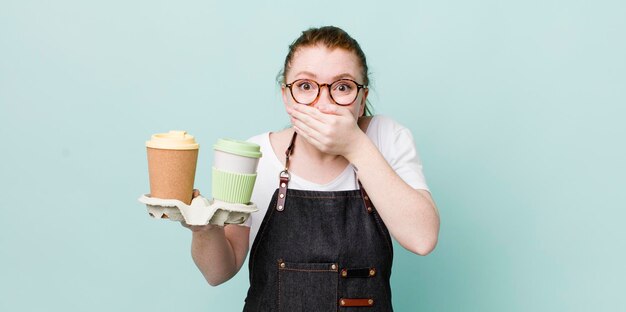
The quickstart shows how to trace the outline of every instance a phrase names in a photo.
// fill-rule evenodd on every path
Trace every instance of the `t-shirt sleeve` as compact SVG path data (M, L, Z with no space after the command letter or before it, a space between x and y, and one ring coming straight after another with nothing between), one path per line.
M416 145L414 141L413 136L409 129L388 119L387 121L390 125L384 126L387 138L382 138L381 147L381 152L395 172L408 184L415 189L429 190L423 171L422 162L417 151Z

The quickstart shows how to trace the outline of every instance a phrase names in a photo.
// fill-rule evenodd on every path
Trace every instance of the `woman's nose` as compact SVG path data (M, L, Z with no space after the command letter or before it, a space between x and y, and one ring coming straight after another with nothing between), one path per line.
M334 104L334 100L332 98L330 94L330 86L326 84L320 86L320 92L316 101L312 103L312 106L314 106L326 104Z

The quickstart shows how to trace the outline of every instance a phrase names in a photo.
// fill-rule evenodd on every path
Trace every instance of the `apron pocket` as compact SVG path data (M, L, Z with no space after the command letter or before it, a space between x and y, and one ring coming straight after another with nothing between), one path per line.
M282 312L303 311L336 311L338 299L337 295L338 289L338 265L335 263L300 263L278 261L278 310Z

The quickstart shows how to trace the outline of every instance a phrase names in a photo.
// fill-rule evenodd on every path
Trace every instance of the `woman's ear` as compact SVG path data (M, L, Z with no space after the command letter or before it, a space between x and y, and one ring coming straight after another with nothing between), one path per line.
M285 108L286 109L287 109L289 101L288 102L287 88L285 86L281 86L281 90L283 101Z
M370 89L364 89L363 96L362 100L360 101L359 116L360 117L362 117L364 115L365 111L366 103L369 90Z

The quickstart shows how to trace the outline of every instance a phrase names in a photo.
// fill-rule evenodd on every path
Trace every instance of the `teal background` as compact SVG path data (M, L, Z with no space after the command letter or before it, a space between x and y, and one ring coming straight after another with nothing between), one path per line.
M393 117L412 130L425 166L425 174L442 216L439 245L427 258L414 255L397 246L392 280L396 311L625 311L626 243L624 202L626 83L626 6L623 1L371 1L70 1L0 0L0 14L0 311L241 311L247 287L247 267L228 283L210 288L194 265L190 255L190 232L176 223L150 219L137 198L149 189L144 142L154 133L183 128L197 137L201 147L196 185L206 193L210 190L211 145L220 137L244 138L288 125L275 78L291 43L305 28L330 24L342 27L360 42L368 58L373 81L371 97L375 112Z

